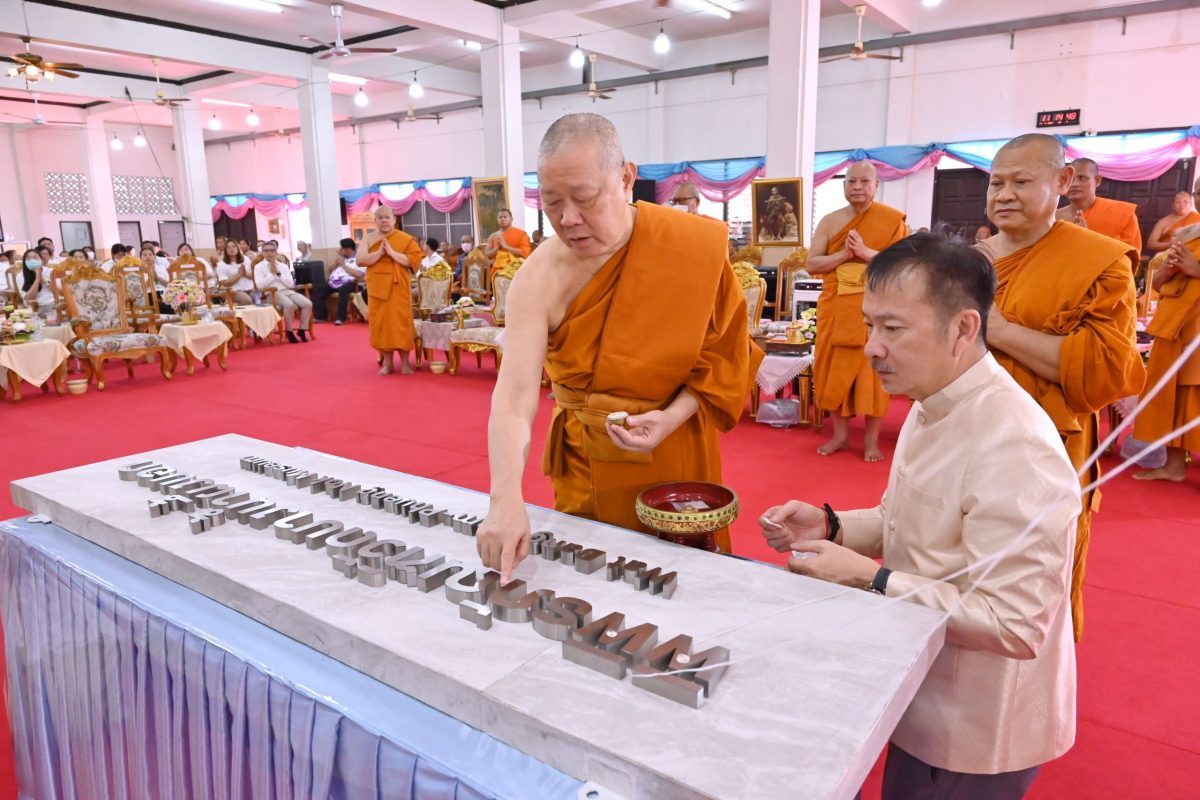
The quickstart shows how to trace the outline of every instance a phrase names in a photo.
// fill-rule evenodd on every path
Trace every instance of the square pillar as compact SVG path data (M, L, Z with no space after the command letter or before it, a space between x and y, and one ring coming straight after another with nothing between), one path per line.
M310 61L307 78L298 88L299 110L307 199L314 249L337 248L341 235L340 199L338 191L334 120L328 68Z
M203 127L203 114L199 108L180 105L172 108L173 140L178 167L180 211L185 223L185 236L193 248L215 248L215 243Z
M497 27L497 39L496 46L486 48L481 54L485 177L507 176L508 182L508 203L513 213L513 226L523 230L525 211L523 181L524 175L523 130L518 28L499 21ZM499 12L496 19L503 20Z

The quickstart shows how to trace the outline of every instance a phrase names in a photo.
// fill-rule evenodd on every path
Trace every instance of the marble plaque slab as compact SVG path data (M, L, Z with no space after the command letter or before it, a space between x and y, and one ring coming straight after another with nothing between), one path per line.
M479 567L474 538L440 525L425 527L356 502L339 500L239 468L240 458L255 455L432 503L437 507L484 516L488 502L484 494L348 460L232 434L16 481L12 485L14 502L76 534L249 616L568 773L630 798L851 798L857 791L943 644L944 625L933 610L798 576L772 567L676 546L624 530L531 507L532 527L578 544L678 572L678 587L670 599L605 579L605 570L586 575L556 561L529 558L513 575L534 588L587 599L599 617L614 611L626 614L626 624L658 624L660 642L682 633L694 637L693 651L724 645L735 662L702 709L689 708L563 659L561 645L540 636L530 625L495 621L487 631L465 620L439 589L426 594L393 582L376 589L334 571L330 557L233 521L194 536L183 512L151 519L146 502L161 495L117 477L118 467L147 459L315 514L315 519L332 519Z

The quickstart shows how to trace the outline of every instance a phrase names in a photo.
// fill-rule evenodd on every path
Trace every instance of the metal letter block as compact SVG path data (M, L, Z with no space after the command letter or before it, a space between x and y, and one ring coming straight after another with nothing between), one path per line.
M704 691L700 684L686 680L678 676L655 674L661 671L643 662L634 666L632 680L633 685L672 701L696 709L702 708L704 700Z
M356 497L360 487L358 484L351 484L353 483L342 486L336 498L342 501L347 501Z
M256 472L260 471L261 465L269 461L265 458L257 456L248 456L240 459L240 463L241 469L248 471Z
M132 482L137 481L138 473L144 470L153 468L157 469L163 466L152 461L143 461L118 468L118 476L121 481Z
M582 599L571 597L555 597L542 608L533 612L532 625L534 630L545 638L560 642L568 639L570 632L591 621L592 605Z
M232 487L222 484L218 484L187 494L196 500L199 507L204 508L210 508L213 500L236 492Z
M374 567L380 569L385 569L387 559L404 550L406 546L404 542L393 540L380 540L368 543L358 549L356 554L361 565Z
M335 556L331 559L333 568L345 577L353 579L357 576L359 564L356 557L340 555Z
M324 485L324 491L329 497L336 498L342 487L346 485L346 481L334 478L328 478Z
M343 524L337 521L327 520L309 524L293 529L288 537L288 541L298 544L304 542L309 550L315 550L322 549L327 539L343 530Z
M525 592L525 581L513 580L506 586L494 590L488 600L494 618L507 623L527 623L532 620L534 611L544 608L554 596L553 590L537 590Z
M325 476L321 476L319 477L314 477L309 483L308 487L311 494L324 493L326 485L332 478Z
M437 524L450 526L453 515L449 510L442 510L438 516Z
M290 536L295 527L305 525L311 523L313 519L312 513L308 511L298 511L275 521L274 526L275 536L280 539L290 540Z
M412 524L419 524L421 512L432 507L430 504L419 502L410 506L407 512L407 520Z
M181 511L189 513L196 511L196 504L193 499L185 496L172 494L165 497L164 500L169 503L173 511Z
M436 567L419 573L416 577L416 588L423 593L427 593L443 586L447 580L458 573L463 571L464 567L460 561L448 561Z
M170 476L176 474L176 470L166 467L156 467L148 468L137 473L136 479L139 486L144 488L148 488L153 480Z
M290 467L273 462L272 462L264 466L263 472L267 477L278 480L284 480L284 474Z
M357 580L364 585L375 588L379 588L385 586L388 581L388 576L385 568L365 565L360 562L357 575Z
M193 488L196 481L195 477L190 475L177 475L156 480L151 482L151 489L162 494L180 494L182 489L187 488Z
M176 492L198 500L198 495L214 487L215 482L207 479L197 479L196 485Z
M473 537L477 535L478 531L484 520L484 518L477 516L472 516L465 524L467 536L468 535Z
M248 524L251 516L257 513L269 511L275 508L274 502L261 498L254 498L225 507L227 517L236 519L240 524Z
M559 558L563 565L568 566L574 566L576 559L576 555L583 549L580 545L572 543L560 543L558 546L559 554Z
M547 546L554 546L556 539L554 534L549 531L537 531L530 535L529 550L529 556L541 556Z
M562 641L562 656L567 660L618 680L623 680L626 673L626 661L619 656L611 653L597 646L569 638Z
M398 578L399 582L410 587L416 587L419 574L444 563L446 556L439 554L433 554L420 559L401 561L393 563L389 562L388 566Z
M607 572L606 577L609 582L615 581L622 578L626 559L622 556L617 558L616 560L607 564Z
M606 551L591 548L581 550L575 555L575 571L585 574L591 574L603 568L606 562Z
M374 542L378 536L373 532L365 532L360 528L355 527L344 531L327 539L325 545L326 552L332 557L347 556L357 559L359 549Z
M283 518L291 514L296 513L296 510L282 507L276 507L254 513L249 516L247 521L251 528L258 530L263 530L273 525L276 520Z
M387 513L395 515L399 513L399 507L403 500L404 499L392 494L389 494L383 498L383 510Z
M468 620L472 622L480 629L485 630L490 630L492 623L492 615L491 611L488 607L468 599L458 603L460 618Z
M422 510L418 517L418 522L421 527L430 528L438 524L440 516L443 512L442 510L435 510L431 507Z
M472 515L464 512L453 516L449 524L455 532L462 534L468 534L468 530L466 526L467 521L471 519Z
M237 504L246 502L250 497L248 492L239 492L235 489L230 492L211 499L206 503L201 502L203 507L208 507L228 510L232 506Z
M219 510L205 509L199 509L189 516L189 524L191 533L196 534L202 533L207 531L226 522L225 512Z
M496 571L478 569L471 571L464 571L450 578L444 585L445 596L451 602L457 604L467 600L480 604L486 604L492 591L498 584L500 576Z
M644 573L642 577L646 578L649 582L650 595L661 595L664 599L668 599L673 595L678 583L678 578L677 573L673 571L666 573L662 573L661 569L656 567L655 569Z
M556 561L560 558L559 542L544 542L540 554L544 560L551 561Z
M172 510L170 502L165 499L151 499L147 501L148 503L148 508L151 518L157 518L169 514Z
M306 471L301 471L292 478L290 477L288 480L289 485L293 485L299 489L307 488L311 486L312 482L316 479L317 475L314 473Z
M626 563L623 575L625 582L632 584L636 590L641 591L646 589L649 583L649 572L645 563L638 561Z

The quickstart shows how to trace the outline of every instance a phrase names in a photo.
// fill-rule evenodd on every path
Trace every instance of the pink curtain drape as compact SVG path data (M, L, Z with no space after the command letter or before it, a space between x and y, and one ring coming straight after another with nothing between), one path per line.
M428 202L436 211L447 213L456 210L473 197L471 187L468 185L447 196L437 196L424 187L416 189L408 195L398 200L387 199L381 192L370 192L353 202L347 204L347 213L358 213L369 211L377 205L387 205L398 217L406 214L420 201Z
M695 184L700 194L711 202L727 202L742 192L756 179L765 176L765 167L753 169L735 178L727 180L715 180L707 178L689 167L680 173L671 175L657 181L655 188L656 200L660 203L666 203L671 199L680 184L689 181Z

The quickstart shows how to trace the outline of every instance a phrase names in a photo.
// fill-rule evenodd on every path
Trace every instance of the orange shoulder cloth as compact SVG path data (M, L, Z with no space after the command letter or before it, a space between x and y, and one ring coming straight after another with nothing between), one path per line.
M905 213L881 203L873 203L863 212L856 215L840 230L830 238L826 253L834 253L843 249L850 230L857 230L866 246L875 250L882 250L908 235ZM852 260L839 265L835 271L838 294L862 294L865 290L865 278L867 266L865 262Z
M1179 273L1163 284L1159 291L1160 297L1155 315L1146 332L1157 338L1172 339L1178 338L1187 322L1200 310L1200 278L1194 278L1183 273ZM1188 250L1200 259L1200 237L1185 244Z

